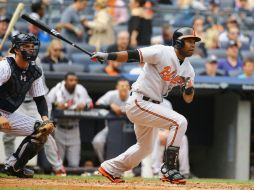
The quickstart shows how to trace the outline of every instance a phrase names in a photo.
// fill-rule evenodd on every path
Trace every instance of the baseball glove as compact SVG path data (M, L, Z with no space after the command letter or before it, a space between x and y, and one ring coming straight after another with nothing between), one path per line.
M47 136L53 132L55 128L55 126L54 122L50 120L47 120L42 122L38 121L36 122L34 128L35 129L34 133L34 137L41 138L39 137L45 136L43 137Z

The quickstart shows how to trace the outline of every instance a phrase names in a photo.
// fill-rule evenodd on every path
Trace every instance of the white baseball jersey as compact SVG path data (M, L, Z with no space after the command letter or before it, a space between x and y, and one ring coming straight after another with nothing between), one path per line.
M33 97L37 97L45 95L44 83L43 82L43 78L41 75L41 77L34 81L29 91L29 94ZM8 81L11 75L11 69L9 64L5 58L4 60L0 61L0 86L1 86L6 82Z
M68 103L70 105L69 109L74 109L78 106L77 105L81 103L86 104L92 102L92 100L88 94L87 91L82 85L78 84L77 84L73 93L72 94L67 91L65 87L65 81L59 82L56 86L51 89L47 96L50 103L60 102L64 103ZM59 123L63 123L66 125L71 125L76 124L78 125L79 120L77 119L71 119L73 120L67 119L62 119L57 122Z
M146 96L158 101L162 101L163 96L167 96L168 92L175 86L182 85L184 81L183 81L182 77L188 78L189 76L193 83L194 82L195 72L187 57L181 65L174 50L174 47L161 45L156 45L152 46L139 49L140 61L145 63L144 67L137 80L132 86L132 90L141 93Z
M127 99L124 101L121 100L119 94L118 90L112 90L110 91L109 91L100 98L97 100L96 104L103 105L109 105L113 103L119 106L123 109L123 108L126 104Z

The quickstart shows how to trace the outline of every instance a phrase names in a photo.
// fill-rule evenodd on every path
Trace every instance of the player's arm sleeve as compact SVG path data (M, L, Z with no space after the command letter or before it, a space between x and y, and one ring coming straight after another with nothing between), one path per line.
M156 45L148 47L138 49L139 53L140 61L141 63L145 62L149 64L157 64L159 59L160 59L161 55L160 57L160 52L159 50L160 46Z
M1 61L0 64L0 86L1 86L7 81L8 81L11 75L11 70L7 62Z
M36 104L37 108L38 111L41 116L41 117L46 116L48 117L48 108L46 100L44 96L37 96L39 97L35 97L33 98Z

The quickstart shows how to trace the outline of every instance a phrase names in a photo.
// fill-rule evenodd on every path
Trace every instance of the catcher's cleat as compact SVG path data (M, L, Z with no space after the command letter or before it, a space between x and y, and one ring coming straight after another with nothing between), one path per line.
M5 166L4 171L3 169L3 173L7 174L9 176L15 176L21 178L33 178L34 172L34 171L27 168L23 168L18 170L19 171L15 171L13 167L11 166Z
M174 184L185 185L186 183L187 182L183 179L175 180L170 180L170 179L166 177L163 177L159 179L164 182L171 182L169 183Z
M123 183L126 181L118 177L115 177L107 172L105 169L100 166L98 169L98 170L103 176L108 178L111 182L116 183Z

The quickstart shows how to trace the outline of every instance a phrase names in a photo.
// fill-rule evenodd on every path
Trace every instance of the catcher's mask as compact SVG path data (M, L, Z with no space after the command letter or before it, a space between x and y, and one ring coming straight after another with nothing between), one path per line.
M196 36L194 29L189 27L184 27L177 29L173 34L173 44L172 44L176 49L180 49L184 47L184 40L182 39L190 38L194 38L196 42L199 42L201 39L200 38Z
M22 33L15 35L12 40L12 46L10 50L10 53L15 53L14 49L18 49L20 50L24 60L27 61L35 61L38 55L40 46L40 42L33 34L29 33ZM34 46L33 48L28 51L27 50L22 48L21 46L26 44L33 44Z

